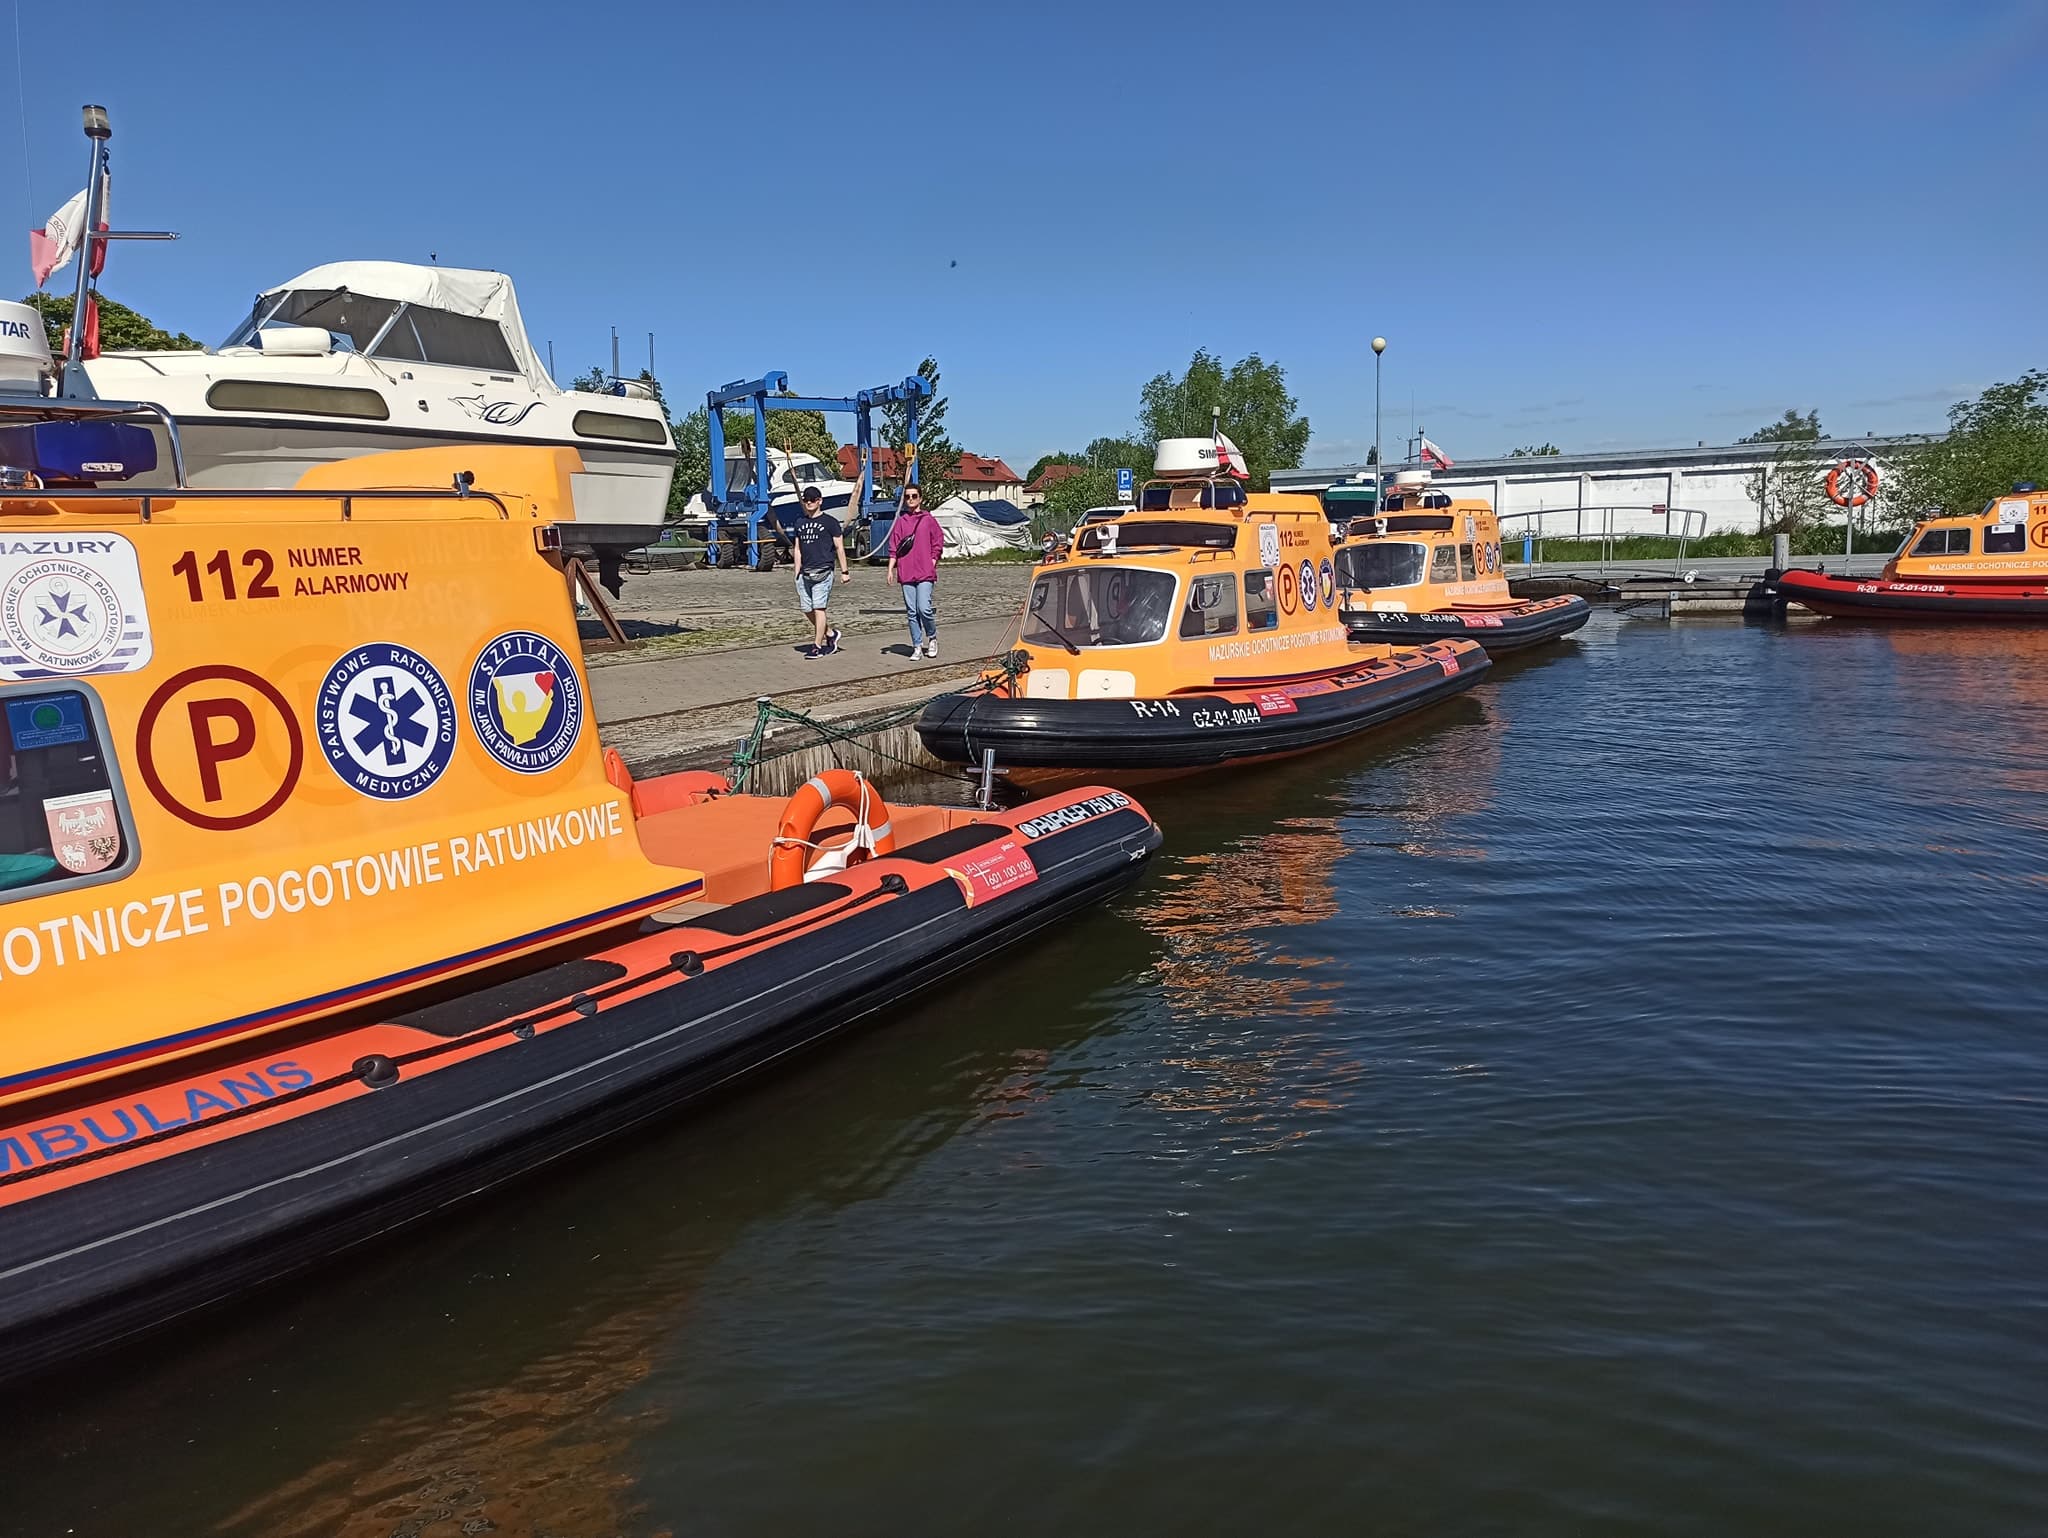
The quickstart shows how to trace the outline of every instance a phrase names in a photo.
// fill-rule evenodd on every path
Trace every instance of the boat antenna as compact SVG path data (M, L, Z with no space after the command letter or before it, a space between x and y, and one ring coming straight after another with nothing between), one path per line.
M24 56L22 41L20 0L14 0L13 19L16 50L17 94L23 150L23 165L29 217L32 221L36 216L37 203L33 188L32 163L26 99ZM39 283L32 298L43 323L47 329L47 318L43 306L43 286Z
M553 342L550 338L547 343L548 361L548 371L551 379L558 383L556 376L556 371Z

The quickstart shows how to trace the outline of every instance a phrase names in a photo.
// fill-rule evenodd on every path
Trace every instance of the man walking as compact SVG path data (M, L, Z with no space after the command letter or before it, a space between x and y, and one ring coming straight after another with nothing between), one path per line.
M800 608L814 623L814 643L804 651L807 658L817 658L837 652L842 632L829 626L828 604L835 577L846 579L849 575L840 522L822 511L822 497L817 485L805 485L800 496L800 516L792 530L797 549L797 586Z
M889 531L889 577L901 585L911 641L911 657L938 657L933 592L945 534L935 518L924 509L921 489L913 484L902 489L899 513Z

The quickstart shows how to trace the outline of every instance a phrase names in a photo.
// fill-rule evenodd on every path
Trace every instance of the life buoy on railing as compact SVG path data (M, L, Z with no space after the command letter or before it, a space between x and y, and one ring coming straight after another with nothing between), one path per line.
M1831 468L1825 480L1826 494L1835 505L1845 507L1863 506L1876 498L1879 485L1879 474L1875 466L1867 460L1844 459Z
M893 852L895 843L890 810L882 798L857 771L834 767L811 778L792 795L784 807L770 857L770 890L784 890L842 869L848 865ZM827 847L814 842L811 835L827 810L835 805L853 812L856 821L848 842Z

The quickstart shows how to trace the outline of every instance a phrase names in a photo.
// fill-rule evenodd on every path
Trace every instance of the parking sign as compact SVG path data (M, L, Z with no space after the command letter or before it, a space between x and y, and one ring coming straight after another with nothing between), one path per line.
M1120 502L1129 502L1133 499L1134 483L1134 471L1128 468L1117 468L1116 473L1117 497Z

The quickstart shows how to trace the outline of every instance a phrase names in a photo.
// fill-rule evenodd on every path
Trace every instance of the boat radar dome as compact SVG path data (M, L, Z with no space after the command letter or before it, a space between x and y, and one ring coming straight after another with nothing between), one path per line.
M1242 453L1226 435L1214 437L1161 439L1156 447L1154 473L1162 479L1205 478L1221 474L1241 479L1248 478L1248 470Z
M0 300L0 388L39 393L52 368L46 332L40 314L30 305Z
M1429 471L1425 469L1409 469L1398 472L1394 479L1395 489L1403 491L1421 490L1429 486L1431 479Z

